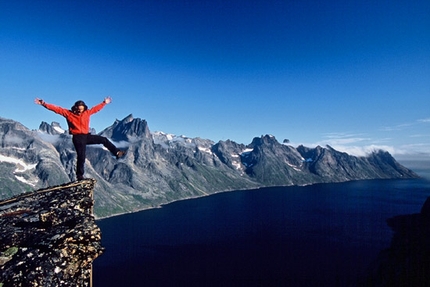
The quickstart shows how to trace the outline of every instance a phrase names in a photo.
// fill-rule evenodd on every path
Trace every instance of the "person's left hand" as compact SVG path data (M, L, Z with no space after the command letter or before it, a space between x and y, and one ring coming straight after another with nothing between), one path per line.
M44 102L42 99L36 98L35 98L34 102L39 105L42 105Z
M104 99L104 103L108 104L111 103L112 100L110 96L109 96Z

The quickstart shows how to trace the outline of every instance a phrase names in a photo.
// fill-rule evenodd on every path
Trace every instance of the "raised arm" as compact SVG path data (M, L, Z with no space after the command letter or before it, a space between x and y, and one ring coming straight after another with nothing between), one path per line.
M35 98L34 102L39 105L43 105L44 104L44 100L37 98Z
M44 100L37 98L35 98L34 102L39 105L41 105L47 109L52 111L63 116L66 116L69 112L70 111L66 109L58 106L46 103Z
M112 100L110 96L107 97L99 104L93 107L88 110L90 114L93 114L98 112L107 104L111 103Z

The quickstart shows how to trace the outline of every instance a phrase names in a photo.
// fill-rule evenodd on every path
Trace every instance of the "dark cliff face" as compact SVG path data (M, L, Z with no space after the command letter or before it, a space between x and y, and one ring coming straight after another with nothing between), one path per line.
M91 195L94 189L95 180L85 180L23 194L14 198L0 202L0 286L46 286L89 286L91 274L91 262L103 252L101 244L101 234L92 214L93 201Z
M138 119L134 119L132 115L127 116L127 117L120 121L117 120L112 126L104 130L101 135L108 137L115 141L126 141L141 138L145 138L150 139L151 137L149 129L146 120Z
M392 228L394 234L389 248L382 251L370 269L370 275L361 282L358 286L369 287L401 287L405 286L424 287L430 286L430 196L424 204L420 213L407 215L402 215L391 218L387 220L388 225Z
M105 149L98 145L87 147L86 177L96 179L99 183L96 188L96 214L101 217L139 210L181 199L201 196L217 192L242 189L251 189L270 186L305 185L319 183L369 179L407 178L418 177L413 172L398 164L388 152L376 152L366 157L355 157L328 147L309 148L301 146L294 148L286 143L280 144L275 137L267 135L254 138L250 145L239 144L229 140L215 143L207 139L171 135L159 132L151 133L145 120L135 119L130 115L118 121L100 133L114 141L120 147L128 151L126 157L118 161ZM75 179L76 154L69 134L57 134L63 130L56 124L42 124L40 131L30 131L16 122L0 119L0 134L2 131L0 154L12 161L18 159L23 163L14 163L0 162L0 198L6 198L17 190L28 190L62 183ZM21 164L27 168L16 168Z
M339 182L362 179L418 178L415 173L397 163L393 157L388 152L378 151L372 153L365 157L360 157L352 156L346 153L337 151L329 146L326 149L319 146L313 149L302 146L298 146L297 150L305 159L308 171L318 176L324 182Z
M243 164L246 166L246 172L250 177L267 186L298 185L303 185L317 182L317 178L312 174L307 171L301 154L294 148L280 143L272 136L265 135L260 138L255 138L248 147L250 151L241 154Z

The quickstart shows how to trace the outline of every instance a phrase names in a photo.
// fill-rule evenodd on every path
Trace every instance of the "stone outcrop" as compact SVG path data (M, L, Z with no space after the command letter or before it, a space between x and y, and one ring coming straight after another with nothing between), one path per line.
M382 251L371 269L370 274L360 286L375 287L399 287L403 286L426 287L430 286L430 196L424 204L420 213L396 216L387 220L387 222L394 232L390 247Z
M91 286L91 264L103 251L101 244L101 233L92 214L93 204L92 194L96 181L92 179L87 179L23 194L7 200L0 202L0 286L4 287L11 286Z

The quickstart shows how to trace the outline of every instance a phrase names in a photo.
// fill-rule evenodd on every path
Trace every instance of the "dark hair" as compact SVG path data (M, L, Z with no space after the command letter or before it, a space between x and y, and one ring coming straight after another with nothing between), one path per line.
M72 106L71 110L73 111L71 112L76 112L78 110L78 106L84 106L84 110L85 112L88 108L86 104L85 105L84 101L80 100L76 102L75 102L74 106Z

